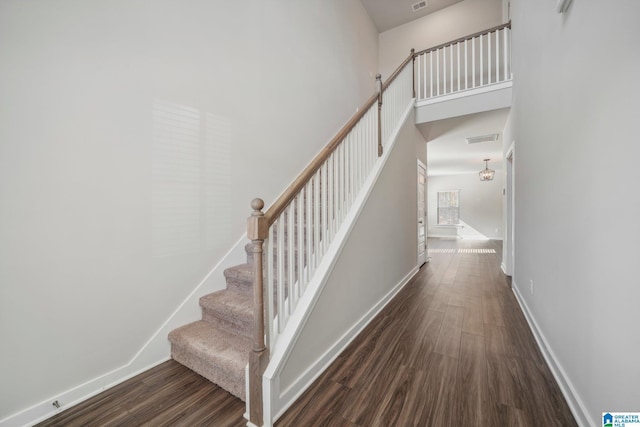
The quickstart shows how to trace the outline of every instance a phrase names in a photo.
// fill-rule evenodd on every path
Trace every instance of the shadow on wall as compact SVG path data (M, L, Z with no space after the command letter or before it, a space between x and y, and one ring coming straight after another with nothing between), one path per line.
M231 125L227 118L190 107L156 99L153 105L153 162L152 221L153 255L158 258L195 253L213 249L216 240L229 239L231 217L229 201L231 197L231 157L229 143L231 136Z

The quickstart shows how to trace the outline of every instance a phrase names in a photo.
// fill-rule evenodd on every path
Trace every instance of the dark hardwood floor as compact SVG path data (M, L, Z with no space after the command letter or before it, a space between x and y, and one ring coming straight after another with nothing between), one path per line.
M555 381L536 346L533 337L510 289L510 284L499 268L501 249L500 242L487 242L433 239L429 241L432 259L381 313L367 327L279 420L276 427L337 426L520 426L576 426L575 422ZM48 420L40 426L243 426L244 403L171 360ZM495 255L479 249L495 249Z
M53 417L37 426L57 427L138 426L216 426L233 427L247 425L243 415L246 404L235 397L177 362L170 360Z
M570 411L538 348L510 288L510 283L500 270L501 242L430 239L432 260L419 273L349 346L330 367L280 419L276 426L435 426L439 427L496 426L577 426ZM487 253L481 249L494 249L496 253Z

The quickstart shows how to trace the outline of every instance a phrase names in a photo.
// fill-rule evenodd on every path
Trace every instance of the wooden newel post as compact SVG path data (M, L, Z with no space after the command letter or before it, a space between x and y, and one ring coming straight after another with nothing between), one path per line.
M253 309L254 328L252 348L249 360L249 409L250 421L257 426L263 426L262 378L268 357L268 353L265 343L265 329L263 275L263 244L268 235L268 220L262 211L264 207L264 201L258 198L250 202L253 211L247 222L247 236L252 242L252 249L254 270Z
M415 49L413 48L411 49L412 65L412 88L413 98L416 98L415 81Z
M382 111L383 95L383 86L380 72L376 76L376 86L378 94L378 154L379 158L383 153L382 140L382 134L381 132L382 128L381 123L382 119L381 115Z

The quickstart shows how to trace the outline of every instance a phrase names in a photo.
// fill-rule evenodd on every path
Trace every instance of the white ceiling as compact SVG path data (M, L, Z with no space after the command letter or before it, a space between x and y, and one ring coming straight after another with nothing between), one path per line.
M510 108L501 109L442 120L434 122L419 124L418 127L428 143L427 148L427 171L429 176L471 173L484 169L485 164L482 159L489 158L489 168L496 170L502 170L502 133ZM468 144L465 138L499 133L498 141Z
M427 0L427 7L413 13L412 6L420 0L360 0L380 33L395 27L401 25L462 1L463 0Z

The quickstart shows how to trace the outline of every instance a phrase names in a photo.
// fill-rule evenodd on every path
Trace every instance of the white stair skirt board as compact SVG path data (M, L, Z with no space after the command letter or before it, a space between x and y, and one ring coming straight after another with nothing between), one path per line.
M198 302L201 295L225 288L224 269L230 266L240 264L246 259L245 245L248 241L245 234L237 242L221 259L163 323L128 363L113 370L62 392L24 410L0 420L0 427L19 427L35 424L53 416L162 363L170 359L170 348L167 336L170 331L180 326L199 319L201 314ZM60 404L59 410L53 407L52 402L57 400Z
M512 287L513 292L517 300L533 334L537 344L559 387L568 404L573 415L577 423L580 427L587 427L599 425L590 416L588 411L574 387L552 349L549 347L548 342L537 324L520 292L515 280Z
M263 377L264 423L264 427L270 427L286 410L311 384L357 335L386 304L418 271L418 265L411 271L357 323L348 331L299 378L296 382L285 391L281 391L279 381L281 372L292 350L292 346L297 340L327 280L377 181L397 141L400 131L411 116L415 100L411 99L397 125L384 146L383 154L379 159L355 200L352 207L317 269L304 294L300 299L277 343Z

